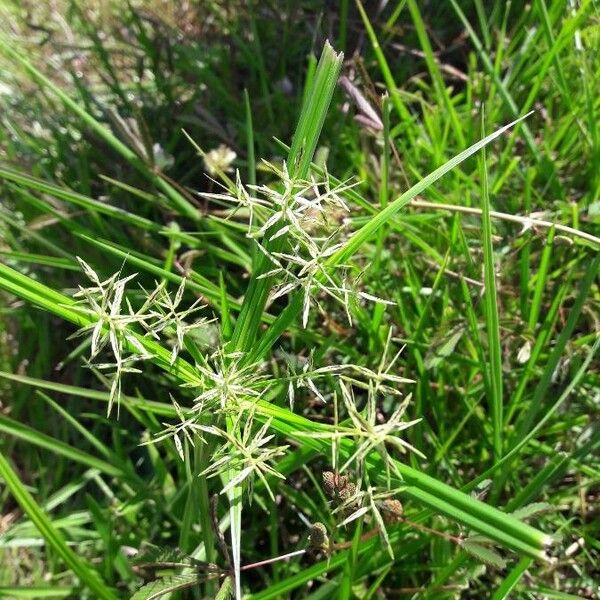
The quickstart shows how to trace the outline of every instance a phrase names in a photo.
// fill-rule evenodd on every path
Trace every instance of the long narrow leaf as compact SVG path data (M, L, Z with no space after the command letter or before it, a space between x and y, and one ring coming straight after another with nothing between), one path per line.
M0 451L0 475L4 480L7 487L23 511L27 514L47 543L61 558L86 587L93 593L94 597L104 600L116 600L117 596L109 587L102 582L97 573L78 556L67 544L65 540L25 487L4 455Z

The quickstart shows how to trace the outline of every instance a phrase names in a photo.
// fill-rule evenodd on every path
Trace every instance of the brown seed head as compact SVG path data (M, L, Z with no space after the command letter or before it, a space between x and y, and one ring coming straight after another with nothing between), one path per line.
M327 471L322 473L323 487L327 495L337 504L339 504L351 498L356 493L356 485L348 480L350 477Z
M311 530L309 537L309 545L310 549L317 551L321 551L326 552L329 548L329 540L326 527L322 522L317 522L312 525Z
M386 499L381 503L380 507L385 524L393 524L401 522L403 513L403 509L402 505L400 501L395 499Z

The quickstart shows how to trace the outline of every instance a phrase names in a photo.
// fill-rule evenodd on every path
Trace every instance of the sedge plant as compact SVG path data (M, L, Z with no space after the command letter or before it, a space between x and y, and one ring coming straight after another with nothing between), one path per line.
M80 434L93 451L88 453L2 415L1 432L86 468L86 478L62 493L68 498L92 480L111 501L119 518L136 519L151 502L159 521L175 522L179 538L167 549L117 544L104 524L108 515L91 493L86 496L87 513L112 558L98 566L74 554L49 515L57 504L38 505L6 457L0 463L0 473L9 491L48 545L93 597L116 597L114 571L129 582L150 578L133 597L148 599L199 585L207 595L238 598L258 588L256 573L269 572L270 583L250 598L283 598L310 581L323 580L323 590L350 599L355 581L370 582L356 593L371 597L395 563L422 555L428 543L444 567L432 572L427 594L435 594L460 572L475 580L483 563L495 577L517 553L518 559L494 597L507 597L534 563L544 572L559 568L547 553L553 536L526 523L550 508L530 503L569 467L589 478L596 473L583 459L597 447L598 437L591 432L574 454L552 456L552 449L535 441L542 431L555 436L560 428L551 418L565 409L574 390L586 389L598 344L571 346L570 340L593 295L599 259L585 262L580 257L597 247L597 236L581 231L577 223L552 225L552 217L491 210L495 196L517 166L505 150L491 167L500 139L512 147L522 136L551 189L560 194L562 183L554 168L544 171L547 148L533 135L529 98L520 108L510 93L510 73L504 80L473 28L467 31L513 121L486 136L467 131L459 103L442 78L448 69L433 50L418 2L406 2L432 83L432 97L449 119L442 128L424 102L422 123L410 108L415 99L401 93L369 17L360 2L356 5L389 93L361 140L381 150L377 204L357 174L370 176L370 166L330 175L319 146L344 58L326 43L319 61L310 60L299 118L289 146L279 145L285 155L255 163L254 97L244 94L246 165L235 164L238 153L223 145L207 153L188 135L194 161L208 172L206 189L196 191L169 178L165 149L146 143L144 127L111 111L114 133L91 104L77 100L15 49L5 44L3 53L126 165L136 183L105 177L116 197L136 198L124 209L82 188L73 189L10 165L0 169L0 176L23 207L43 213L66 232L78 252L25 228L18 215L2 212L2 224L43 245L49 256L15 250L0 268L0 287L7 293L73 325L76 347L63 364L82 362L101 390L15 373L2 373L4 379L46 390L35 396ZM526 324L518 374L507 374L505 295L494 227L512 221L525 226L522 238L549 229L528 308L530 255L521 247L521 298ZM131 417L145 430L137 441L155 476L150 490L133 462L120 456L120 433L112 444L90 432L47 394L64 394L104 405L111 428ZM543 307L545 287L564 273L551 267L556 238L563 233L584 244L565 270L585 268L566 322L560 309L570 292L563 287L546 313ZM546 26L533 34L555 44L540 66L562 73L559 50L580 23L585 7L567 20L566 32L553 39L552 20L543 1L536 7ZM533 445L550 453L548 466L504 503L506 490L515 484L511 468ZM487 465L465 474L456 467L455 445L469 446L473 421L481 424L478 459ZM435 270L431 288L421 285L411 256L390 259L397 239L406 240ZM259 29L254 28L260 98L272 126L279 101L269 96ZM449 427L456 408L444 399L455 364L465 374L461 420ZM23 265L40 264L75 275L76 287L48 285ZM268 548L261 556L247 554L251 532L263 513L269 521ZM279 520L285 501L297 512L291 522L300 532L291 544L279 538ZM436 191L453 173L456 190L465 190L467 206L451 204ZM412 143L418 160L409 163L409 183L396 184L397 150L409 157ZM482 240L481 271L473 261L472 226ZM436 310L445 339L427 339ZM563 388L556 404L548 404L547 393L558 377ZM352 83L345 84L365 111L370 101ZM167 225L141 207L157 207L172 219ZM486 128L505 121L500 111L487 113ZM292 482L303 471L315 497ZM359 333L368 331L368 356L361 356ZM390 36L402 7L390 15L384 36ZM439 229L448 245L442 252L431 234ZM557 325L565 325L550 352L546 349ZM566 350L574 357L572 374L562 358ZM80 535L77 522L68 521L68 535ZM457 279L458 301L445 282ZM456 318L455 303L462 305L467 319ZM430 150L415 142L422 137L433 141ZM447 228L440 226L447 212L455 215ZM467 228L457 215L475 215ZM458 255L464 274L450 268ZM559 75L560 91L575 108ZM541 376L529 403L527 389ZM180 570L155 577L154 569ZM467 169L479 157L479 174ZM465 18L457 3L451 3L460 20ZM136 389L143 380L160 383ZM113 491L106 481L123 482ZM113 81L116 95L128 99ZM155 243L166 251L155 257Z

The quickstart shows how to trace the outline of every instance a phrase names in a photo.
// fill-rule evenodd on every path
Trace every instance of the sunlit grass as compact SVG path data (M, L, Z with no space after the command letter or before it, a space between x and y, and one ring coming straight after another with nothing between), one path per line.
M558 593L585 596L597 566L593 487L600 477L597 396L600 149L592 3L535 2L524 10L507 3L451 2L438 9L410 0L375 13L359 1L323 13L317 3L273 13L247 5L213 3L200 18L191 9L106 8L60 6L31 12L27 20L9 3L2 7L8 26L2 34L0 104L6 108L0 129L0 291L0 381L1 464L0 596L14 597L239 597L257 598L486 597ZM345 49L323 41L328 26ZM9 565L28 560L42 571ZM73 63L72 46L86 60Z

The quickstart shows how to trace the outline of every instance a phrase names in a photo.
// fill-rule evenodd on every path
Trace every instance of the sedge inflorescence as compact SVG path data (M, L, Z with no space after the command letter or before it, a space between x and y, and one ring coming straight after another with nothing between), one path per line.
M424 456L401 435L418 421L404 418L411 399L400 388L412 381L397 373L401 349L393 350L391 328L377 365L337 363L332 355L302 358L280 364L289 354L275 355L269 360L250 360L245 352L235 351L220 334L199 336L198 332L218 329L210 309L198 299L188 303L185 277L173 294L162 281L149 291L140 287L134 295L126 288L136 275L122 276L120 272L103 281L86 262L79 260L92 285L80 288L76 295L78 310L90 320L78 333L91 335L90 365L106 372L112 377L109 409L120 400L123 374L140 371L140 362L166 349L169 363L175 367L182 352L192 355L194 376L183 384L181 394L189 399L170 397L179 420L163 423L163 430L145 443L172 440L182 461L190 455L185 449L212 438L210 461L199 475L211 478L229 473L222 487L222 494L243 486L251 493L257 479L274 500L273 483L285 478L276 468L290 444L281 444L272 430L272 419L260 407L286 393L292 411L298 395L311 395L330 413L330 425L293 433L296 439L316 438L330 442L332 464L337 480L323 480L344 526L370 511L387 543L383 513L392 500L389 490L393 478L402 479L395 460L408 451ZM391 304L360 289L360 274L351 281L351 267L331 260L350 234L348 195L354 183L332 183L328 173L302 181L291 176L285 163L280 167L266 165L277 181L271 185L243 185L238 171L229 189L221 193L204 193L207 199L233 205L226 218L245 217L247 234L266 264L256 279L269 279L270 301L300 293L302 297L301 323L307 328L312 308L323 314L339 306L352 326L352 314L361 301ZM387 488L380 488L369 483L365 461L373 452L381 458L387 473ZM140 308L133 308L133 297L142 298ZM98 358L106 349L111 358L102 361ZM195 343L200 336L206 340L200 349Z

